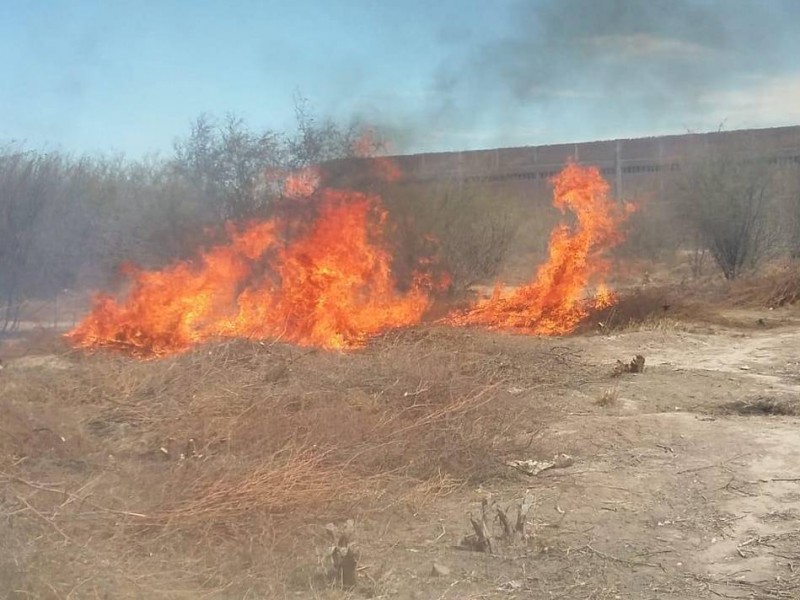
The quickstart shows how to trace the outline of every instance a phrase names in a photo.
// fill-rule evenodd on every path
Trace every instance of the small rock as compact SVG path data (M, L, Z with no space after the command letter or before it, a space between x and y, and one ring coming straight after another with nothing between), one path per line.
M442 577L450 575L451 570L447 567L436 562L432 563L431 576L437 577L442 576Z
M554 464L555 468L566 468L574 465L574 459L569 455L561 453L554 458Z

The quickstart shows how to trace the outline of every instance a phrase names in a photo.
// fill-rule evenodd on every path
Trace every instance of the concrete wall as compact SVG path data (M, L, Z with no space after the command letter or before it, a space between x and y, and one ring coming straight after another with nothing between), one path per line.
M473 151L419 154L393 157L403 170L407 183L452 181L467 185L495 184L502 182L526 189L531 195L549 194L548 180L570 160L599 167L613 187L616 196L628 199L640 195L658 192L691 154L703 149L715 146L728 148L734 151L739 147L756 148L766 159L782 164L800 164L800 126L654 137Z

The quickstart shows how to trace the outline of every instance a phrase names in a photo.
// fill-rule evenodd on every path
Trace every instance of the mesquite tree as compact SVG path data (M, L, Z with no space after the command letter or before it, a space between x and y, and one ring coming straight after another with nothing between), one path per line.
M756 264L766 248L769 239L770 209L775 200L772 169L767 161L754 152L735 152L710 149L701 155L695 156L681 166L682 175L676 189L675 205L681 220L709 252L727 279L736 279L743 270Z

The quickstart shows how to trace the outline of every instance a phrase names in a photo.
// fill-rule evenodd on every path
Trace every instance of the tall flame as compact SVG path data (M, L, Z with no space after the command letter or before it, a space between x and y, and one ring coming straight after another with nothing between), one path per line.
M534 280L506 295L500 286L496 287L492 297L465 311L448 316L444 321L454 325L480 325L501 329L508 329L535 335L561 335L573 330L592 306L606 306L614 302L612 293L602 281L608 269L608 262L602 254L623 240L620 227L633 207L620 205L609 198L609 187L597 168L570 164L552 179L554 187L554 206L563 212L568 210L576 216L576 226L564 224L557 226L551 234L548 259L538 270ZM586 295L589 285L596 285L596 296L587 302Z
M310 226L277 218L250 224L241 231L229 231L230 242L203 253L195 263L179 262L160 271L129 270L133 288L123 302L103 293L95 298L92 312L66 336L77 347L116 347L136 356L149 357L184 351L196 343L215 337L279 338L301 345L335 348L359 347L369 336L389 328L418 323L429 304L429 279L419 275L405 292L399 291L391 269L391 257L383 242L386 217L378 196L328 188L316 193L317 214ZM315 194L313 178L306 172L297 180L290 180L287 187L292 194ZM302 231L287 240L279 231Z

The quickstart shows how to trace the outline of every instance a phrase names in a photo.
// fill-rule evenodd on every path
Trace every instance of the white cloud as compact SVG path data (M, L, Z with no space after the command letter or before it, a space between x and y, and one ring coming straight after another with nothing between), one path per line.
M710 92L700 99L714 121L725 122L730 128L772 126L782 124L800 124L800 72L790 74L776 77L761 77L753 79L746 85L740 88Z

